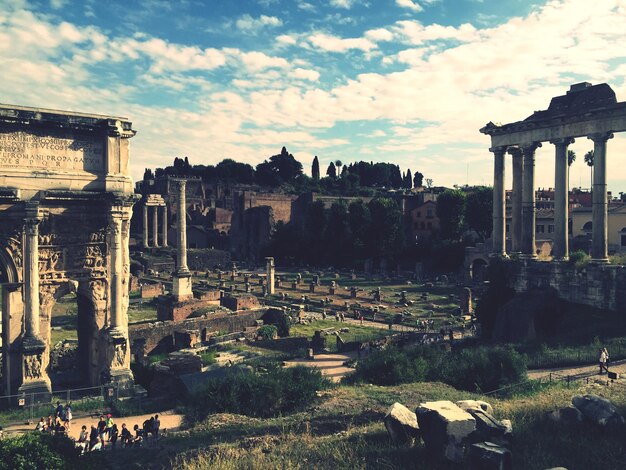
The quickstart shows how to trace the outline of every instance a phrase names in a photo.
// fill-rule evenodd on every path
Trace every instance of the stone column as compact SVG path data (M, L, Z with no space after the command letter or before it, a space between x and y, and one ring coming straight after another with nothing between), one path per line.
M46 342L40 337L40 297L39 274L39 250L38 243L40 219L38 215L38 205L28 203L26 208L25 229L23 252L23 274L24 316L25 330L21 348L22 356L22 382L18 390L19 393L30 394L27 398L28 403L35 401L48 401L51 388L50 380L46 370L48 362L48 350Z
M149 246L148 217L148 209L144 202L143 207L143 244L144 248L148 248Z
M167 205L163 205L165 206L162 206L162 244L163 248L168 246L168 220Z
M174 184L177 192L177 268L173 280L173 294L178 301L187 299L193 297L191 279L191 274L187 266L187 248L186 225L186 180L176 180Z
M527 258L536 258L536 240L535 235L536 227L536 211L534 181L535 153L536 149L542 145L538 141L521 147L523 154L523 180L522 203L522 255Z
M40 338L39 330L40 322L39 271L38 272L39 264L38 238L39 234L38 227L41 220L35 217L25 218L25 227L24 250L23 260L24 266L24 295L25 337L34 338Z
M493 198L493 209L492 250L492 254L498 256L504 256L506 252L505 198L504 175L505 166L504 155L506 151L506 147L496 147L489 150L494 153L494 175Z
M606 174L606 148L607 140L613 137L613 133L599 133L588 136L594 143L594 155L593 188L592 201L593 205L592 212L592 260L600 262L608 262L608 204Z
M522 246L522 199L523 177L523 155L521 151L518 147L511 147L508 152L512 157L512 168L513 172L511 206L511 226L510 224L511 250L514 253L520 253Z
M108 299L109 323L106 339L106 369L102 371L100 380L102 384L114 384L123 389L130 389L134 383L133 373L130 369L130 350L128 336L128 319L127 315L128 303L128 286L130 275L129 269L130 261L128 249L129 242L130 220L132 213L132 201L118 200L112 206L109 213L109 235L108 246L110 259L109 264L108 282L110 286Z
M123 215L119 210L112 209L109 215L109 222L110 240L109 244L110 264L110 272L109 276L110 286L110 296L109 309L110 313L109 324L111 330L119 330L123 323L123 278L124 274L123 269L122 224L122 219Z
M275 266L273 257L266 257L266 272L267 276L266 280L267 284L267 292L269 296L275 293Z
M158 232L158 206L154 205L152 210L153 214L152 221L152 230L153 246L155 247L159 247Z
M574 139L570 138L563 138L550 141L555 147L555 201L554 220L555 224L554 239L552 251L553 258L557 260L565 260L569 259L568 235L568 208L569 186L568 188L569 170L567 152L569 144L573 143Z

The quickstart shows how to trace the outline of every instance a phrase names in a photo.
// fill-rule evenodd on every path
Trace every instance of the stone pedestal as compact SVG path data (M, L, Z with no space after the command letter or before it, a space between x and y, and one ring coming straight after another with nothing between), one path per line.
M182 272L176 272L173 277L173 292L178 301L186 300L193 297L192 286L191 273L189 272L186 273ZM220 282L220 286L222 286L222 282Z
M18 390L18 394L25 394L26 404L50 401L51 383L46 371L48 362L48 358L45 341L38 337L32 337L26 336L22 342L22 375L23 381Z

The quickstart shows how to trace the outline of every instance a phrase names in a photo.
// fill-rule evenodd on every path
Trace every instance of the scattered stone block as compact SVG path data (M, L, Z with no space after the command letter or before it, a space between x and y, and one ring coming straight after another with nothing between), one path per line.
M456 402L457 406L466 411L475 410L481 410L491 415L494 413L493 408L490 404L484 401L478 400L462 400Z
M392 441L396 444L412 444L419 436L419 427L417 421L416 414L403 405L395 402L388 410L384 418L384 423Z
M468 454L468 459L472 469L489 470L510 470L512 467L512 460L510 451L506 448L490 442L482 442L470 446Z
M476 432L475 437L480 440L489 441L497 440L498 444L501 440L506 440L507 426L502 423L491 415L480 409L469 409L468 411L472 417L474 417L476 421Z
M426 447L454 462L462 462L464 455L464 440L476 430L476 421L474 417L450 401L423 402L416 410L416 414L419 428Z
M588 394L582 396L578 395L572 398L572 403L583 415L588 420L602 427L609 428L622 427L625 423L624 417L618 412L616 407L609 400L596 395Z
M548 413L547 418L555 422L561 422L565 424L570 425L576 424L582 422L584 417L580 410L573 406L569 406Z

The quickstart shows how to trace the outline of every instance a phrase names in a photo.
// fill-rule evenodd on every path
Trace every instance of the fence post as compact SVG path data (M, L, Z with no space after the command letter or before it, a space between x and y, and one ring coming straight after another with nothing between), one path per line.
M34 399L35 393L31 394L31 400L30 415L29 424L32 424L33 420L33 413L34 403Z
M549 382L552 383L552 374L550 371L549 376Z
M71 397L71 393L70 389L67 390L66 399L66 403L68 403L69 405Z
M570 384L570 375L567 375L567 385L569 388Z

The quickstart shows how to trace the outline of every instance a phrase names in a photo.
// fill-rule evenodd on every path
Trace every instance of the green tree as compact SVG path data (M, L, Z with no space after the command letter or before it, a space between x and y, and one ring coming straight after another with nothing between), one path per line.
M291 182L298 176L302 174L302 164L295 159L292 154L288 153L285 147L283 147L280 154L274 155L267 160L257 165L256 170L256 177L259 184L270 186L278 186L286 182Z
M571 166L575 162L576 158L576 153L572 150L568 150L567 152L568 166Z
M312 165L312 178L316 181L320 179L320 172L319 161L317 156L315 156Z
M410 168L409 170L408 168L407 171L405 179L405 188L408 189L412 189L413 187L413 179Z
M231 181L246 184L250 184L254 182L255 177L255 173L254 169L251 165L238 162L232 159L223 159L215 168L215 176L221 180Z
M343 164L342 164L341 160L337 160L334 162L336 169L336 174L339 175L340 175L341 171L340 171Z
M324 236L324 244L325 248L324 252L327 264L341 266L345 266L349 264L351 260L350 253L351 236L349 224L347 206L342 202L334 202L328 211L328 216L326 228Z
M387 198L375 198L368 204L371 216L371 221L368 232L367 244L369 251L375 258L382 259L396 259L399 254L404 248L404 231L401 211L398 205L394 200Z
M326 172L327 176L331 178L335 178L337 177L337 173L335 165L333 162L331 162L328 167Z
M477 232L483 241L491 234L492 228L492 213L493 191L490 187L481 186L467 196L465 211L465 220L469 228Z
M464 218L466 199L466 194L457 189L448 189L441 193L437 199L437 215L440 221L440 225L441 235L443 239L454 240L458 240L462 232L464 224Z
M424 176L421 172L417 171L416 171L413 177L413 179L414 187L418 188L422 187L423 183L423 180Z
M594 150L589 150L584 156L584 160L586 164L590 167L590 191L593 191L593 177L594 155Z
M371 222L371 215L368 205L363 202L363 200L358 200L350 203L348 210L348 218L351 234L352 232L352 244L351 251L353 259L358 262L363 261L366 257L366 249L367 235Z

